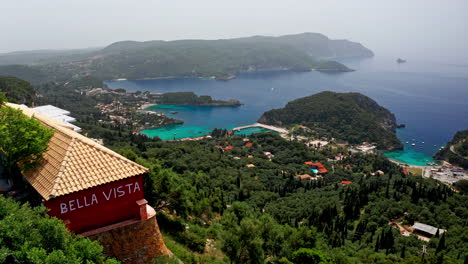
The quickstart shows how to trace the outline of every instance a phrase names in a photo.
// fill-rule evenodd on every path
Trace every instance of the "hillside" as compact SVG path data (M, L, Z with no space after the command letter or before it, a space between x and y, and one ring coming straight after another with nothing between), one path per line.
M351 71L345 65L324 59L347 57L366 57L373 56L373 52L360 44L344 40L331 40L322 34L312 33L305 33L278 37L271 37L257 36L245 38L212 40L147 41L146 42L128 41L117 42L99 50L81 50L71 51L31 52L0 54L0 70L0 74L11 74L11 66L4 64L28 64L28 67L21 70L33 76L19 76L30 81L37 81L38 76L45 75L50 80L80 75L90 75L103 79L127 78L131 79L181 77L209 77L214 76L218 79L229 79L234 77L237 73L246 71L277 70L308 71L312 69L330 71Z
M186 105L197 106L239 106L242 104L237 100L232 99L227 101L219 100L213 100L211 96L201 95L203 96L198 96L192 92L175 92L173 93L166 93L162 94L159 103L162 104Z
M16 103L31 105L35 97L35 92L32 86L29 82L10 76L0 76L0 92L6 95L8 101Z
M396 120L394 115L386 109L380 106L374 101L368 97L358 93L346 93L322 92L311 96L305 97L289 102L284 108L271 110L264 113L258 122L271 125L286 126L290 126L298 124L306 126L320 132L322 136L326 136L348 141L355 144L365 141L377 143L377 148L388 150L398 149L403 146L394 133L396 126Z
M442 149L436 153L434 157L435 159L448 161L448 162L462 167L468 170L468 130L457 131L452 140Z

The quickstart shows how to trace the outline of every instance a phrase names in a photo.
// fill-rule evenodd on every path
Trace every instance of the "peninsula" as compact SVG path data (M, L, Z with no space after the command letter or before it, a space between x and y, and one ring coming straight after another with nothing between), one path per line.
M397 126L396 119L394 115L386 109L378 105L375 101L368 97L358 93L338 93L326 91L311 96L305 97L289 102L284 108L271 110L264 113L258 121L260 123L277 126L289 127L295 125L301 125L309 129L303 130L304 136L335 138L339 140L345 140L352 144L358 144L364 142L371 142L376 143L378 149L389 150L401 149L403 146L396 136L394 132Z
M230 39L208 40L144 41L146 42L128 41L116 42L104 48L68 51L30 52L0 54L0 74L7 75L12 75L34 83L39 83L70 78L74 76L92 76L103 80L192 77L214 78L220 80L229 80L235 78L238 73L256 71L309 71L313 70L322 71L344 72L352 70L344 65L333 60L338 58L351 57L373 57L373 52L358 43L345 40L333 40L319 33L303 33L276 37L258 36Z

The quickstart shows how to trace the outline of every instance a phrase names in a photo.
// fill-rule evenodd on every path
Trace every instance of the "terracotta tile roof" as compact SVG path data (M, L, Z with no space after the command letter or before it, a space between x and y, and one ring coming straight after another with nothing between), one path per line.
M55 130L54 134L49 142L48 149L37 167L30 171L22 174L45 200L75 192L122 179L143 174L147 172L146 168L131 161L88 138L72 130L64 124L52 119L24 106L12 104L7 104L8 106L22 110L27 116L33 116L44 125Z

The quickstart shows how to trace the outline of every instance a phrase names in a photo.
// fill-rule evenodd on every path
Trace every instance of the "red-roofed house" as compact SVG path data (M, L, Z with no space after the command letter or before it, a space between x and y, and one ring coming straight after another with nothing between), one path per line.
M234 147L234 146L228 146L223 149L226 153L226 151L230 151L235 148Z
M348 185L352 183L351 181L341 181L341 184L346 185Z
M314 163L312 162L305 162L306 166L307 164L311 170L315 172L316 170L317 172L315 173L321 174L325 174L329 171L324 167L324 165L319 162Z
M246 147L250 147L253 145L251 144L253 143L249 142L245 144Z

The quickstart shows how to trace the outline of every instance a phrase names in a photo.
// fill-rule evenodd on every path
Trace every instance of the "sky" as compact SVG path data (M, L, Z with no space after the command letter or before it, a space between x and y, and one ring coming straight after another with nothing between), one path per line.
M378 55L392 56L408 58L429 56L437 60L451 60L468 61L468 0L287 0L239 0L233 1L217 0L56 0L1 0L0 33L0 52L43 49L67 49L105 46L116 41L131 40L215 39L263 35L273 36L306 32L316 32L324 34L333 39L346 39L359 42L371 49Z

